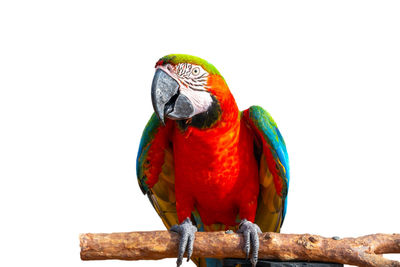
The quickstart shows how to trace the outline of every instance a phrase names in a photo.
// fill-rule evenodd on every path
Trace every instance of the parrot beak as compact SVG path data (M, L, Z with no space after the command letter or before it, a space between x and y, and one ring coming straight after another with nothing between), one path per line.
M190 118L194 110L192 104L188 98L182 94L179 93L179 83L173 78L161 69L157 69L153 79L151 97L152 95L152 102L154 110L161 122L165 125L165 117L177 120Z

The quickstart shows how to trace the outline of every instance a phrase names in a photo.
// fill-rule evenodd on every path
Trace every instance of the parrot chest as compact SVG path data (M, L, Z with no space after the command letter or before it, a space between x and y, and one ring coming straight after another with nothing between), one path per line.
M182 206L192 203L199 212L202 218L205 217L204 223L208 224L218 222L222 222L228 225L234 224L238 213L240 202L242 198L247 199L254 198L254 194L258 195L258 169L253 152L253 139L247 134L239 130L240 124L221 134L198 132L192 132L188 137L179 132L174 135L173 145L175 166L175 192L177 200L177 206Z

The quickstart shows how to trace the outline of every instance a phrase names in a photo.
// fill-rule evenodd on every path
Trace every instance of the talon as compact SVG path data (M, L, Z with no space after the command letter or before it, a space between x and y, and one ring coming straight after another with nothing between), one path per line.
M253 267L255 267L257 263L258 259L259 243L259 239L258 234L261 233L259 226L245 219L243 219L240 224L239 227L238 233L243 233L244 241L244 251L246 255L246 259L249 257L250 251L252 252L250 260L252 264Z
M177 267L178 267L182 264L183 258L185 251L187 251L187 261L189 261L193 251L193 247L195 236L195 232L197 232L197 228L193 225L189 218L187 218L179 225L175 225L170 228L170 231L177 232L180 236L178 254L177 263Z

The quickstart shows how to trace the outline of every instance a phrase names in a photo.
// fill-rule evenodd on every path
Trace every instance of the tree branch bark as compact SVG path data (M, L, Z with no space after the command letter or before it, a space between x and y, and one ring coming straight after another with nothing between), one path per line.
M381 254L392 253L400 253L400 234L377 234L364 236L356 238L345 238L337 240L309 234L295 234L261 233L260 242L259 259L274 259L285 260L333 262L361 266L385 266L400 267L400 262L384 258ZM89 233L80 235L81 260L104 260L108 259L131 260L155 260L165 258L173 258L177 256L178 241L178 234L166 231L113 233L109 234L100 233L96 234ZM226 258L244 258L245 255L242 250L243 244L243 237L238 234L228 234L224 232L198 232L195 239L193 257Z

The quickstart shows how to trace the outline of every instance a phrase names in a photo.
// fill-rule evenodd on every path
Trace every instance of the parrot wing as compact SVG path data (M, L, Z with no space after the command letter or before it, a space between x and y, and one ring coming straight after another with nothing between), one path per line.
M274 232L279 232L285 216L287 201L287 196L289 181L289 161L285 143L275 122L269 113L259 106L252 106L243 112L243 117L247 124L255 135L255 151L256 157L259 163L260 190L256 215L255 222L260 227L263 232L273 231Z
M143 132L140 144L136 163L138 183L143 193L148 195L147 196L168 230L172 226L179 223L176 211L175 188L174 162L172 148L169 138L171 122L167 122L166 126L161 125L160 121L157 116L153 113Z

